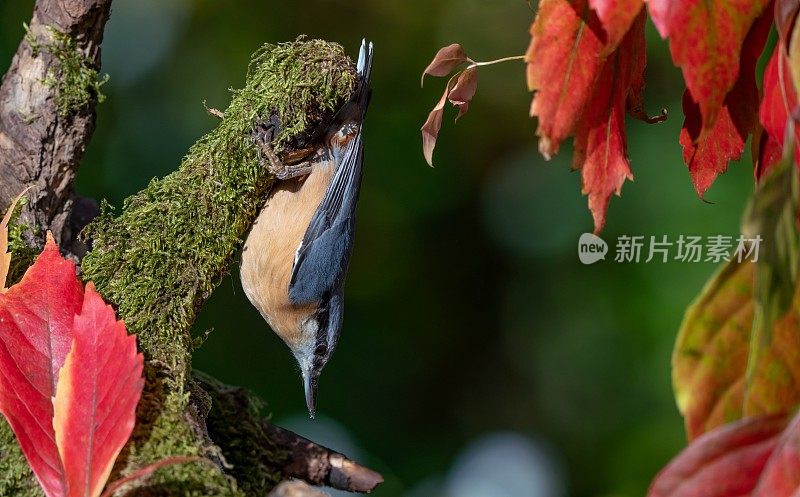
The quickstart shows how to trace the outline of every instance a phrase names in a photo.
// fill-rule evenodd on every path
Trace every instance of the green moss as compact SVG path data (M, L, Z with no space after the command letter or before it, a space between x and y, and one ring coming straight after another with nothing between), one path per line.
M43 83L57 89L56 95L58 112L62 118L73 112L86 108L94 101L103 102L105 98L100 87L108 81L109 75L100 76L92 59L79 51L73 38L67 34L59 31L52 27L48 27L52 41L44 45L37 41L27 26L24 26L27 32L26 39L35 58L44 49L55 57L59 62L60 68L56 71L50 70Z
M23 28L25 32L24 40L29 46L31 50L32 54L34 58L38 57L41 51L41 45L38 41L27 23L23 23Z
M224 473L221 466L211 463L218 451L215 446L203 447L198 442L198 434L193 432L187 423L185 411L187 396L174 391L167 392L164 401L154 399L152 391L144 396L138 410L140 415L139 423L131 441L126 448L125 458L127 462L126 472L157 461L167 456L176 454L194 456L202 456L207 458L202 462L171 466L149 477L146 489L136 491L137 497L155 495L203 497L207 496L244 497L245 494L238 490L236 481Z
M25 233L32 232L33 228L21 223L16 222L18 217L27 200L24 197L17 205L15 212L12 216L9 223L9 250L12 254L7 281L7 287L20 281L25 272L33 263L36 257L40 251L26 243L24 237Z
M40 497L44 495L37 483L22 453L10 427L4 418L0 417L0 497Z
M317 40L301 40L291 43L264 46L253 55L244 89L235 90L218 128L201 138L190 150L177 171L161 179L154 179L145 189L125 201L122 214L116 218L106 205L104 212L83 231L91 249L82 262L82 278L93 282L106 300L114 304L131 333L135 333L151 369L140 408L136 432L121 461L122 473L170 455L208 455L218 448L202 446L203 434L193 432L186 413L192 409L186 387L191 367L192 338L191 329L200 308L228 270L234 256L263 202L273 179L260 162L252 128L276 113L283 127L272 143L279 155L291 151L294 143L331 115L352 93L356 78L354 65L339 45ZM218 466L194 465L165 469L153 478L153 483L135 495L239 496L243 494Z

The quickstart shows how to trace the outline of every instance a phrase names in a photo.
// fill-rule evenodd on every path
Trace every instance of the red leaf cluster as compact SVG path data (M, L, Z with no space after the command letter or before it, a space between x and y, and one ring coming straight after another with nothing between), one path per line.
M769 4L771 0L649 0L648 5L651 18L663 38L668 38L673 61L681 68L691 97L698 105L702 119L702 129L707 132L712 129L728 95L741 75L739 59L744 41L754 22Z
M796 113L798 102L795 86L792 80L789 58L789 42L792 34L791 30L796 19L799 7L796 1L777 0L775 8L775 22L780 40L774 49L764 73L763 94L759 111L759 120L764 129L754 145L755 173L756 179L762 178L781 158L787 133L794 133L794 144L800 143L800 127L797 121ZM795 145L795 163L800 164L800 149Z
M683 99L684 121L679 139L695 190L702 198L720 173L726 172L729 162L741 158L748 138L752 135L757 179L781 156L788 121L799 138L796 85L800 79L800 69L791 77L791 42L800 47L800 37L795 34L798 0L648 0L647 11L661 36L668 39L673 62L681 68L687 86ZM530 31L531 41L525 56L529 89L535 92L530 111L538 120L539 151L547 158L557 153L564 139L575 137L574 168L582 171L583 192L588 195L596 232L602 230L611 194L619 194L625 180L633 178L626 147L625 113L650 123L666 119L666 113L650 119L644 111L643 98L645 63L644 0L541 0ZM430 164L447 99L459 108L458 118L466 112L477 84L477 64L469 58L459 44L443 47L423 74L445 76L465 62L471 65L450 79L441 98L422 128L424 154ZM765 74L762 98L756 79L757 65L774 21L780 39Z
M112 308L105 304L90 282L85 291L76 277L74 265L61 256L53 240L49 238L46 247L20 282L0 296L0 410L9 422L32 469L48 497L96 497L100 495L116 458L133 429L136 408L143 386L143 356L137 353L135 337L127 335L124 324L116 319Z
M748 136L756 130L759 96L755 72L757 62L762 52L772 25L772 9L767 9L752 25L742 46L737 79L719 108L710 96L696 100L690 86L686 91L683 98L683 109L685 117L679 140L683 148L684 161L688 167L693 184L699 196L703 197L718 175L725 172L730 161L741 159ZM718 85L724 84L721 79L711 80ZM705 117L703 111L705 105L707 114L712 113L712 117Z
M624 181L633 179L627 152L625 125L625 113L650 122L643 110L644 71L646 62L643 0L542 0L537 16L531 28L531 42L526 55L528 87L535 92L530 115L538 117L539 150L547 159L557 152L563 140L570 136L576 137L573 168L582 172L583 193L589 196L589 206L593 216L595 232L602 231L611 194L619 195Z

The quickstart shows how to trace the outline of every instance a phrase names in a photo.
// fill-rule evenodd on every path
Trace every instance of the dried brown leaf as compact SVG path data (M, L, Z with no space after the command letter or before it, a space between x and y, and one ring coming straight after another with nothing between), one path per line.
M422 75L421 82L422 86L424 83L424 78L426 74L431 76L442 77L447 76L457 67L468 60L466 53L460 44L453 44L440 49L437 53L430 64L426 68Z
M428 117L421 129L423 145L423 151L426 161L429 166L433 167L432 160L433 153L438 135L441 128L444 108L453 85L453 78L448 83L442 96L432 111L430 112Z
M448 99L454 106L458 107L459 111L456 120L463 116L469 109L469 105L477 90L478 78L478 72L477 67L473 65L464 70L458 77L455 85L449 93Z

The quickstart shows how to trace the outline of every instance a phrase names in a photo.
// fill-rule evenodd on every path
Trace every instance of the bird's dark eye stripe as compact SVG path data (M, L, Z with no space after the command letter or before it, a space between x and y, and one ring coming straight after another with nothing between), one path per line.
M324 356L327 352L327 346L324 344L318 344L316 347L315 351L315 355L320 356Z

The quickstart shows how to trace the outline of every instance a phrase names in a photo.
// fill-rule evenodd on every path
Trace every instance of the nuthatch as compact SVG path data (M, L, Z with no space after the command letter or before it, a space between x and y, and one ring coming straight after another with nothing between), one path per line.
M370 75L374 48L362 41L357 67L358 81L352 97L337 112L331 121L322 125L315 133L319 145L308 160L296 165L283 165L270 148L271 136L261 137L262 154L267 156L267 165L279 180L273 188L245 243L241 263L241 282L246 295L271 327L290 348L300 367L309 414L314 417L319 376L337 344L342 326L343 308L343 286L352 251L355 214L362 174L363 147L361 128L370 97Z

